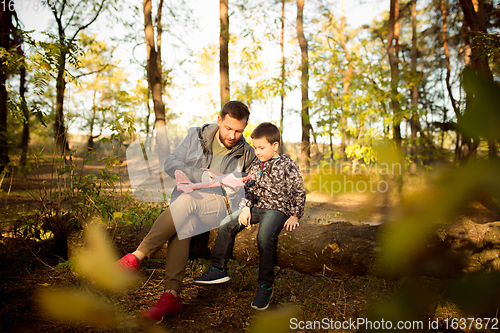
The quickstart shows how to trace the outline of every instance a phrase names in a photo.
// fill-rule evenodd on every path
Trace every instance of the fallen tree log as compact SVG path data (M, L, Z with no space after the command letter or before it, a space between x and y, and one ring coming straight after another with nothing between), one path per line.
M377 241L380 233L384 232L384 226L357 225L341 222L324 225L303 223L294 231L283 230L279 238L278 247L278 261L280 266L311 274L318 273L345 277L359 275L368 275L385 276L389 275L385 268L377 264L376 258L380 248ZM500 221L484 224L466 223L446 225L437 229L423 244L419 252L413 254L398 271L396 275L423 275L440 277L486 270L500 270ZM109 229L109 236L121 254L134 251L149 231L150 226L129 226ZM237 235L233 255L238 261L250 264L258 264L258 252L256 241L258 226L244 230ZM209 258L217 233L217 228L209 233L192 238L191 258L202 257ZM69 256L83 246L82 231L72 234L68 239ZM166 246L162 246L153 257L164 258Z
M376 236L378 227L366 225L356 226L349 223L334 223L326 225L319 225L307 223L303 223L294 231L283 230L279 237L278 248L278 262L281 267L292 268L300 272L313 273L322 273L341 276L366 275L373 262L373 255L376 248ZM258 253L256 239L258 227L254 226L251 230L244 230L238 234L233 251L234 258L241 262L258 263ZM216 235L214 231L210 238L209 247L212 248Z

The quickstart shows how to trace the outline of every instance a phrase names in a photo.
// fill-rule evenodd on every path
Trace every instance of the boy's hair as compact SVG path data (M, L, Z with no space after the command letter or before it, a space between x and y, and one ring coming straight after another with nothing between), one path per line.
M275 142L279 143L281 148L281 135L279 130L274 124L267 122L266 122L259 124L253 131L251 135L252 140L253 139L257 139L266 138L266 139L270 144L274 144Z
M238 120L245 120L247 123L249 118L250 114L248 107L243 103L239 101L230 101L225 104L224 105L220 114L222 120L224 120L225 116L229 114L229 116Z

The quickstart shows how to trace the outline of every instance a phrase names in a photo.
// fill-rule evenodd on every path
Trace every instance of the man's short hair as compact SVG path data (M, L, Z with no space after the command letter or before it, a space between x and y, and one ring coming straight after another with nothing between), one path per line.
M260 124L254 129L254 130L251 135L252 140L253 139L257 139L266 138L267 141L271 144L277 142L281 145L281 135L279 129L273 124L269 122L265 122Z
M229 116L238 120L245 120L247 123L249 118L250 114L248 107L243 103L239 101L230 101L223 105L223 107L220 115L222 120L224 120L225 116L229 114Z

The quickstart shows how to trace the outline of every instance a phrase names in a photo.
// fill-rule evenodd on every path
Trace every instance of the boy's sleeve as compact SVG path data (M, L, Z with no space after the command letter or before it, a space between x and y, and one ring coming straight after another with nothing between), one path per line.
M290 195L290 215L297 216L295 217L300 218L304 215L305 203L306 199L305 186L298 165L292 161L292 163L287 166L287 173Z
M253 178L246 182L244 187L245 193L245 197L241 199L241 201L238 208L242 208L247 207L252 208L258 201L258 197L249 189L255 185L256 174L253 171L252 173L253 169L251 166L249 172L252 176L252 177Z

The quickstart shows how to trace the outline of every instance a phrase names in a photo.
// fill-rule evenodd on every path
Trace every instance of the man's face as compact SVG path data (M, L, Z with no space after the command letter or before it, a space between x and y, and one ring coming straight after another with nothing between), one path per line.
M219 114L217 123L219 127L219 139L224 146L229 149L233 147L240 139L247 124L247 120L238 120L234 118L227 114L223 120Z

